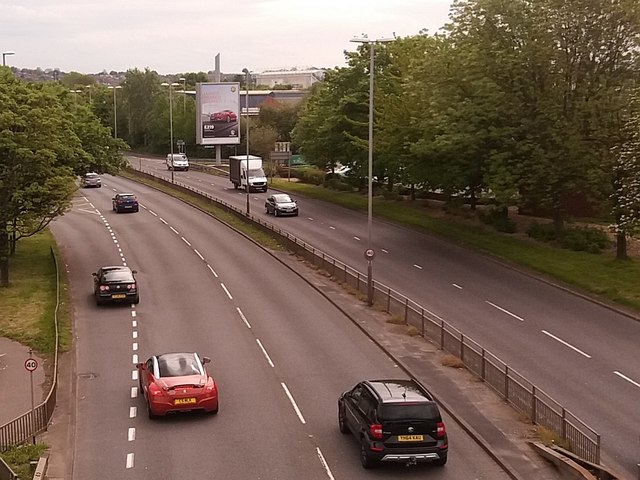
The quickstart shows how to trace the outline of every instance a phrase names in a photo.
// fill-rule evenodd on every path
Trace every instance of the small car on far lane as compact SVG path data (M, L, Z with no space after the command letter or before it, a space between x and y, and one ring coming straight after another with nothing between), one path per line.
M112 210L117 213L126 212L139 212L139 206L137 198L133 193L117 193L112 199Z
M215 381L206 370L205 364L210 363L210 357L201 357L196 353L166 353L151 356L145 363L137 363L139 387L147 405L148 416L152 419L174 412L203 411L214 414L218 413L219 409L218 389Z
M288 215L298 216L299 212L297 202L294 200L287 194L278 193L268 196L265 202L265 209L267 214L271 213L275 216Z
M84 188L92 187L101 188L101 179L98 174L93 172L89 172L84 175L81 179L81 186Z

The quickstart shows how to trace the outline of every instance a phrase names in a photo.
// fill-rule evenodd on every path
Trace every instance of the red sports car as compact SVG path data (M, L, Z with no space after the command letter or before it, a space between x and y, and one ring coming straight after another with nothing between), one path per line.
M208 373L204 365L211 360L207 357L201 357L196 353L167 353L150 357L146 362L137 364L139 384L147 405L149 418L155 418L171 412L202 410L216 414L219 409L219 400L217 387L215 381Z
M230 110L222 110L224 111L215 112L210 115L210 122L224 122L228 123L237 121L237 114Z

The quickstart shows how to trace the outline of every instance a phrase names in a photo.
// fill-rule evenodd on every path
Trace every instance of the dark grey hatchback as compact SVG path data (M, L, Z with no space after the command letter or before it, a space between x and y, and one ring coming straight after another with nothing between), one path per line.
M350 432L360 441L362 466L369 469L379 462L401 462L409 465L421 462L427 462L441 466L447 462L448 442L446 430L437 405L431 395L424 387L414 380L372 380L358 383L355 387L341 395L338 401L338 419L340 431L345 434Z
M92 273L94 280L94 294L97 306L110 302L126 302L135 304L139 304L139 291L135 276L137 272L125 266L103 266L96 272Z

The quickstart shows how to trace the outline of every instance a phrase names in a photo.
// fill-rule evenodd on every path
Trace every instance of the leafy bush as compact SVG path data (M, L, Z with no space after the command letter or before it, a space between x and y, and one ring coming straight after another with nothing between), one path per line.
M381 192L383 197L386 200L400 200L404 199L402 197L397 191L394 190L390 191L385 189Z
M600 253L603 249L607 248L610 243L606 233L600 229L584 227L585 228L571 228L564 230L559 239L560 247L576 251L584 251L590 253Z
M507 233L516 233L516 224L508 216L507 210L502 208L491 208L488 212L479 214L479 217L483 223L493 226L497 231Z
M587 227L573 227L567 228L557 231L552 223L544 224L533 223L527 230L527 234L531 237L539 241L548 242L557 242L560 247L576 251L583 251L591 253L599 253L609 246L610 242L606 232L600 229Z
M302 167L298 168L291 168L291 176L298 178L303 182L316 185L323 185L325 178L325 172L319 169L312 167Z
M536 240L544 242L551 242L557 240L557 232L553 224L551 223L540 224L534 221L528 228L526 232L528 236Z
M329 179L325 181L324 185L328 188L340 191L352 191L354 187L342 181L340 178L335 177Z

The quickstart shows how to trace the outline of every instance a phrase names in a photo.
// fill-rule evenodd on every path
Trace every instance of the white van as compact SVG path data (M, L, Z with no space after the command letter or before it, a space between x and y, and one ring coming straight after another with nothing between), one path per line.
M176 153L172 154L167 154L166 161L167 169L176 171L180 170L189 171L189 164L188 159L186 155L182 153Z

